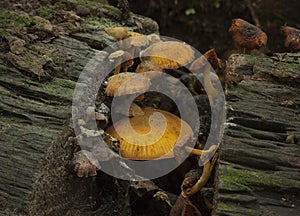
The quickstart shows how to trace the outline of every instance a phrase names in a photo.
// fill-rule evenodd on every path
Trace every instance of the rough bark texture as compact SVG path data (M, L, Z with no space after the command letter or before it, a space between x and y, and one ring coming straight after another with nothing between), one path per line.
M228 113L227 128L224 136L218 173L219 182L217 190L216 208L214 214L221 215L299 215L300 211L300 178L299 174L300 168L300 149L299 145L300 129L300 89L300 54L285 53L267 57L240 55L232 55L228 60L226 69L230 79L239 77L244 80L228 89Z
M102 30L106 27L125 25L131 29L144 33L157 32L157 24L150 19L132 14L135 19L139 21L138 25L131 21L121 20L121 13L118 9L105 4L91 1L59 1L36 6L40 1L31 1L31 4L9 4L0 7L9 9L1 11L0 34L0 133L0 163L0 215L14 215L18 212L33 215L79 215L83 212L88 213L96 209L106 215L113 215L117 212L123 212L126 216L126 205L121 201L126 194L117 187L112 179L107 176L100 176L97 181L108 183L109 192L105 187L93 188L96 178L84 179L74 178L66 168L74 149L74 143L68 139L73 135L68 122L70 117L73 92L77 80L86 63L100 50L115 41ZM85 17L78 17L75 12L78 5L85 7L90 9L91 16ZM101 194L97 201L90 199L92 192ZM20 7L24 7L21 12L12 12ZM32 15L40 15L36 18ZM50 23L47 19L52 19Z

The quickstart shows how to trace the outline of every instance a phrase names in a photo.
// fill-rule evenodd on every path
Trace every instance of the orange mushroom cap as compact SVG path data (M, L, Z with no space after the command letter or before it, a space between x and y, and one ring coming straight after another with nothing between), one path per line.
M175 41L167 41L165 42L158 42L153 44L146 49L140 52L140 57L142 61L151 61L159 65L163 68L178 68L186 65L191 62L194 58L194 52L192 48L188 45L184 43Z
M233 40L238 46L249 49L257 49L263 46L266 46L267 42L267 36L265 32L264 32L259 28L242 19L233 19L231 27L229 29L229 33L230 31Z
M285 40L285 47L289 49L290 51L295 52L300 51L300 31L299 29L288 26L282 26L281 29L282 34L286 37Z
M218 69L222 68L222 60L218 58L217 54L215 50L216 49L211 49L198 58L191 64L190 69L190 70L195 71L199 70L200 69L204 66L205 66L208 61L214 69Z
M120 155L125 158L135 160L147 160L156 159L162 157L167 158L174 157L173 148L177 140L186 135L192 136L193 132L189 125L178 117L168 112L161 110L156 109L149 107L143 109L145 115L140 115L129 118L129 121L135 132L144 137L138 140L134 133L129 129L125 123L128 119L124 120L122 119L116 123L116 125L108 128L106 132L112 136L120 141ZM156 112L161 114L165 117L166 125L160 123L152 120L153 131L150 132L151 128L149 124L150 117ZM115 128L116 126L124 136L120 137ZM163 134L161 134L163 130Z
M139 93L143 93L148 89L150 85L150 79L141 74L134 73L128 72L124 72L126 73L120 73L116 75L114 75L108 78L108 84L106 88L105 93L109 96L118 96L134 94ZM122 89L118 89L121 87L122 85Z
M111 28L106 28L104 29L107 34L115 38L115 39L120 40L125 39L123 38L127 37L128 31L128 29L123 27L113 27Z

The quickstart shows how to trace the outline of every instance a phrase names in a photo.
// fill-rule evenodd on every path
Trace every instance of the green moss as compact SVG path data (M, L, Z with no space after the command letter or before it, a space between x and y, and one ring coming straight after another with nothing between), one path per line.
M101 31L99 30L104 30L104 28L111 27L117 27L122 26L119 23L115 22L110 19L102 17L103 18L99 18L91 17L93 18L88 18L84 20L82 24L81 24L84 30L96 30Z
M49 94L54 95L68 99L72 99L73 95L73 91L75 87L76 83L70 80L62 79L60 78L56 78L50 82L43 84L42 89Z
M231 91L234 91L239 93L248 94L256 93L259 91L254 87L252 86L238 85L237 86L231 89Z
M53 20L55 17L55 15L53 11L53 8L49 7L40 7L37 11L39 16L43 17L44 18L49 20Z
M235 209L236 207L236 205L229 203L219 202L218 205L218 210L223 212L224 211L231 211ZM237 215L237 216L241 214L234 214L232 215Z
M73 96L73 92L76 85L76 82L69 80L60 78L56 78L48 82L44 83L40 83L31 79L28 79L24 80L25 84L27 84L32 89L36 89L52 96L65 99L66 100L71 101Z
M292 187L299 188L300 186L300 182L289 178L284 176L278 176L271 173L267 173L259 171L253 171L234 168L234 167L230 165L220 166L220 179L226 188L231 189L235 189L235 187L248 191L252 191L256 188L260 187L265 189L268 188L277 188L279 189Z
M268 67L273 68L277 68L275 69L280 70L295 73L300 73L300 69L299 65L295 64L291 64L290 62L286 62L285 60L280 61L278 60L274 60L268 57L257 56L253 55L245 55L246 58L249 63L254 65L261 66L265 68ZM293 61L295 61L294 59Z
M237 203L227 202L226 203L221 201L219 202L218 203L218 211L223 213L230 212L230 216L243 216L247 214L252 215L254 214L255 215L254 209L248 208L244 208L240 206Z
M24 14L17 14L3 9L1 10L0 11L0 34L3 35L9 35L14 33L17 34L21 34L21 32L24 28L29 26L33 23L33 19L28 16Z

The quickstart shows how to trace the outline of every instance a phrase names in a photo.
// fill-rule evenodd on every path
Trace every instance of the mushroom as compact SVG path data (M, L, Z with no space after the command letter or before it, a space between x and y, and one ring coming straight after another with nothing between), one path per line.
M131 36L130 38L130 42L131 48L130 53L133 57L135 53L140 53L140 48L143 46L147 45L148 41L147 42L147 37L145 35L142 35L138 36Z
M167 41L165 42L158 42L153 44L146 49L140 52L140 58L142 62L138 67L137 72L154 71L158 71L158 70L178 68L186 65L191 62L194 58L194 52L192 48L188 45L184 43L176 41ZM152 63L145 63L149 61ZM155 68L151 68L152 65Z
M253 25L242 19L234 19L233 18L231 28L230 26L229 31L231 35L233 40L237 46L243 48L245 54L247 48L249 50L255 49L258 49L267 45L267 36L265 32L264 32L259 28L254 25Z
M115 75L114 75L108 78L108 84L106 88L105 93L109 96L118 96L116 97L122 96L126 96L134 94L143 93L148 89L150 85L150 79L141 74L132 73L128 72L124 72L126 73L122 73ZM134 103L130 105L129 113L125 113L125 110L121 109L124 107L116 107L114 111L130 117L133 116L142 115L144 114L140 107L136 104ZM135 100L136 101L140 101L144 98L143 94L138 96ZM122 86L122 89L119 88Z
M107 129L106 132L116 139L120 140L120 155L125 158L135 160L147 160L156 159L161 157L168 158L174 157L173 148L177 141L181 136L185 135L192 136L193 132L189 125L187 123L176 116L168 112L161 110L156 109L149 107L143 109L145 115L136 116L129 119L130 124L137 134L138 133L142 138L137 138L135 134L129 129L126 123L128 119L122 119L112 126ZM166 121L166 125L161 123L162 122L158 120L153 122L153 128L150 127L149 122L151 117L154 113L158 113L164 116ZM122 137L117 133L116 128L121 131Z
M106 28L104 29L107 34L113 37L118 41L119 47L121 49L123 49L122 40L127 37L128 31L128 29L123 27L114 27L110 28Z
M164 71L163 70L163 68L159 65L154 62L150 61L142 61L137 67L135 71L137 73L141 73L150 72L150 71L152 72L146 75L151 79L152 79L159 76L160 72Z
M217 152L213 157L211 162L209 161L204 165L202 174L198 181L194 184L193 185L194 181L193 176L185 178L182 184L181 189L182 190L181 195L184 197L190 196L196 193L206 184L210 177L215 164L219 155Z
M167 158L171 158L176 156L183 157L174 149L180 147L185 151L200 156L203 154L208 154L217 149L215 145L207 150L203 150L195 149L191 147L185 146L193 135L193 132L190 126L183 120L171 113L150 107L143 108L144 115L140 115L129 118L130 125L137 134L137 135L130 130L127 124L127 119L122 119L107 129L106 132L120 141L120 149L119 151L122 157L134 160L146 160ZM152 116L157 113L161 114L165 118L166 124L162 122L160 117L154 120L151 120ZM152 122L153 129L149 124L151 122ZM136 136L140 134L140 138ZM117 132L116 127L120 133Z
M214 79L218 78L217 77L214 73L210 72L210 68L208 62L215 69L219 69L222 67L221 60L218 58L216 53L214 49L210 49L203 55L198 58L191 64L190 69L192 71L198 73L202 73L203 71L204 79L204 86L208 96L210 99L214 99L219 98L220 94L214 87L212 83L211 76Z
M148 35L147 36L148 44L152 45L153 44L158 42L162 42L158 34L153 33Z
M127 52L122 50L118 50L110 54L108 58L111 59L116 59L116 65L114 73L115 75L120 73L121 66L123 67L123 71L126 72L128 71L126 70L134 64L133 58L131 54ZM122 62L123 60L123 64Z
M109 96L120 96L134 94L144 92L149 88L150 84L150 80L142 74L138 74L129 72L124 72L126 73L122 73L115 75L114 75L108 78L108 84L106 88L105 93ZM121 91L119 88L122 86L122 87Z
M141 50L140 57L142 61L150 61L154 62L159 65L163 68L167 68L171 69L174 68L178 68L186 65L192 61L194 57L194 52L190 46L184 43L175 41L168 41L164 42L158 42L153 44L146 49L142 51Z
M300 30L289 26L282 26L281 29L282 34L285 36L285 47L291 51L294 52L300 51Z

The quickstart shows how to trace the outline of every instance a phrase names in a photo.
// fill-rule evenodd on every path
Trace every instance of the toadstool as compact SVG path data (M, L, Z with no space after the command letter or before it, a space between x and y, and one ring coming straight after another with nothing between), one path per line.
M191 177L185 178L183 182L181 187L182 193L181 193L183 197L190 196L196 193L206 184L210 177L215 164L219 155L217 152L213 157L211 162L209 161L206 163L204 165L201 177L199 179L195 184L191 184L191 182L193 179L193 177Z
M221 64L221 60L218 58L216 53L214 49L210 49L212 50L209 50L203 55L198 58L193 62L189 68L192 71L199 74L203 74L204 78L204 86L209 98L214 99L219 98L220 94L213 86L211 77L215 77L217 75L212 74L212 72L210 72L210 68L208 62L215 69L220 69L222 65Z
M192 48L188 45L184 43L176 41L167 41L165 42L158 42L153 44L146 49L142 51L141 51L140 55L141 61L151 61L159 65L163 68L167 68L171 69L174 68L178 68L186 65L191 62L194 58L194 52Z
M123 27L114 27L110 28L106 28L104 29L106 33L114 38L118 41L119 47L121 49L123 49L122 40L126 38L128 33L128 29Z
M134 94L141 94L134 100L137 101L143 100L144 97L143 94L149 87L151 82L150 81L147 77L141 74L132 73L128 72L124 72L126 73L122 73L115 75L114 75L108 78L108 83L105 92L108 96L114 96L118 97L123 96L125 97ZM139 115L143 115L143 111L141 110L139 106L133 103L130 106L128 113L126 113L126 110L122 110L122 108L116 107L114 111L117 113L120 113L129 117Z
M139 74L128 72L124 72L126 73L122 73L115 75L114 75L108 78L108 83L105 92L108 96L120 96L146 92L145 91L149 88L150 84L150 79L141 74ZM122 89L119 88L122 86Z
M300 51L300 30L289 26L282 26L281 29L282 34L285 36L285 42L284 44L287 49L289 49L289 51L295 52Z
M264 32L259 28L242 19L233 19L232 21L232 25L230 26L229 31L231 35L233 40L237 46L243 48L245 53L246 51L247 50L258 49L266 46L268 38L265 32Z
M184 43L176 41L167 41L165 42L158 42L153 44L146 49L141 51L140 54L141 63L138 67L136 72L158 71L162 71L164 69L172 69L181 67L186 65L190 63L194 58L194 50L188 45Z
M116 59L116 64L114 73L115 75L119 73L120 73L121 67L123 67L123 71L126 72L128 71L126 70L134 64L133 57L127 52L122 50L118 50L110 54L108 58L111 59Z
M168 112L161 110L156 109L149 107L143 109L145 115L136 116L129 119L129 121L133 129L140 135L141 135L142 139L138 139L132 131L127 127L126 120L122 119L112 126L107 129L106 132L116 139L120 140L120 152L121 156L128 159L137 160L148 160L155 159L159 158L163 156L166 158L174 157L173 148L176 142L181 136L185 135L192 136L193 132L189 125L185 122L176 116ZM160 124L159 125L160 121L152 121L154 125L152 132L149 123L150 117L157 112L161 114L165 117L166 124ZM120 137L120 136L117 132L116 128L121 131L124 136ZM166 126L165 130L162 129ZM163 134L160 133L163 131Z
M140 49L142 46L146 46L148 42L147 39L148 38L144 35L139 35L141 36L132 36L128 39L130 39L130 43L131 47L130 53L133 57L137 52L139 55Z

